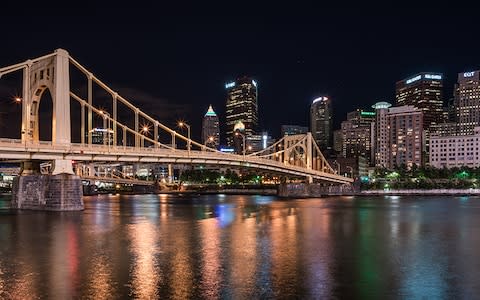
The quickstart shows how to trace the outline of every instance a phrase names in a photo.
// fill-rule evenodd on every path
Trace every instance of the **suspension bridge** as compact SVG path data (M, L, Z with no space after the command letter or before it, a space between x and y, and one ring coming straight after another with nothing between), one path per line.
M0 85L1 78L15 72L22 72L22 93L21 100L22 110L20 139L0 138L0 160L23 160L23 175L29 174L29 161L52 161L51 175L67 174L87 177L93 174L75 173L71 161L90 162L144 163L218 165L245 168L252 168L289 176L304 177L307 182L319 181L328 184L349 184L353 179L336 174L322 154L310 133L284 137L266 149L253 153L234 154L222 152L195 141L168 127L116 92L61 48L52 53L9 66L0 68ZM51 141L40 140L39 129L39 108L42 97L48 89L52 98ZM107 137L100 145L92 142L94 117L103 119L108 126ZM71 91L70 73L72 67L83 76L87 87L85 96ZM94 104L94 85L109 95L109 110ZM119 107L130 112L133 118L123 119L119 117ZM72 137L72 125L80 126L80 137ZM80 111L71 111L71 103L79 103ZM186 149L177 147L177 142L184 144ZM73 119L79 119L81 124L72 124ZM152 137L145 128L153 128ZM73 113L80 114L76 118L72 117Z

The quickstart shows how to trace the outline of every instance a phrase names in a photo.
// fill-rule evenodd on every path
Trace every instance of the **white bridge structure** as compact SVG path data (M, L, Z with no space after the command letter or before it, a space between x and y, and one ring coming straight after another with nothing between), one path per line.
M16 71L23 72L21 104L22 108L21 139L0 138L0 159L5 160L38 161L52 161L52 175L61 174L75 174L71 161L86 162L189 164L219 165L243 168L253 168L286 176L303 177L310 183L314 180L326 183L337 184L352 183L353 179L338 175L330 166L313 139L310 133L285 137L266 149L253 153L234 154L221 152L197 142L166 126L146 113L116 92L73 58L64 49L57 49L53 53L6 67L0 68L0 77ZM41 141L39 135L39 104L46 89L50 91L53 105L52 120L52 141ZM109 137L100 145L92 143L93 117L99 117L109 124L108 131ZM72 67L84 74L87 85L86 97L76 94L70 90L70 71ZM94 106L93 85L101 88L111 97L110 110ZM72 143L72 113L80 114L80 124L73 124L80 127L79 143ZM130 120L120 120L119 113L119 106L133 114ZM79 102L80 111L71 113L71 102ZM177 140L186 145L186 149L180 149L175 147ZM167 141L161 141L160 135L169 137ZM134 119L133 126L126 125ZM89 174L76 174L87 177ZM153 134L149 134L153 127Z

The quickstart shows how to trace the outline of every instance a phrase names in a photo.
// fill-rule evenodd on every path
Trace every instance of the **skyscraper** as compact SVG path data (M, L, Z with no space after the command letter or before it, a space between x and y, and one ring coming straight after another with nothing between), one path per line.
M258 125L257 82L249 77L244 77L225 85L228 94L226 104L226 126L227 144L232 147L234 143L234 127L239 121L242 122L245 127L245 132L246 136L250 136L256 133Z
M438 124L443 122L443 98L442 94L443 82L443 75L439 73L420 73L396 83L396 106L412 105L423 111L424 121L423 123L424 129L428 129L431 124Z
M374 108L376 113L374 131L373 143L374 159L374 165L377 167L384 167L386 168L389 164L389 142L388 121L387 117L389 108L393 105L387 102L378 102L371 107Z
M220 142L219 119L217 115L214 111L211 105L210 105L203 119L202 126L202 141L205 145L213 148L217 148Z
M341 123L342 133L343 137L342 150L343 157L347 158L352 157L356 158L362 156L370 162L371 150L371 140L372 122L375 122L375 112L365 111L361 109L358 109L347 114L347 120Z
M455 117L461 131L460 134L473 134L474 127L480 125L480 71L469 71L469 72L458 73L458 81L455 87L454 104Z
M331 98L323 96L317 98L313 100L310 111L311 125L311 131L314 139L321 150L329 153L332 149L333 140L332 117L332 109Z

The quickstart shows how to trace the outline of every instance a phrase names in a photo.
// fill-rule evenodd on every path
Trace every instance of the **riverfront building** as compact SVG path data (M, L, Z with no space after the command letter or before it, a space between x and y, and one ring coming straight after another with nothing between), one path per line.
M480 71L471 71L467 72L459 73L457 83L455 87L454 102L455 119L458 124L462 134L472 134L475 127L480 125Z
M211 105L210 105L203 119L202 126L202 141L204 145L214 148L218 148L220 141L219 119L217 115L214 111Z
M391 169L395 167L404 165L408 168L411 168L414 164L421 167L423 163L422 159L423 155L423 114L421 110L408 105L407 106L395 107L390 108L387 117L389 135L388 137L390 146L389 153L389 163L388 167Z
M464 167L476 168L480 167L480 158L479 154L480 142L480 127L475 127L473 133L469 135L433 135L429 138L431 143L430 150L430 166L437 168L444 168Z
M257 97L258 93L257 88L257 82L251 78L247 77L243 77L235 81L227 83L224 87L227 89L226 112L226 124L227 146L234 146L234 127L238 122L242 122L245 128L244 132L247 137L253 135L257 132L258 122L258 110Z
M332 104L330 97L322 96L317 98L313 100L310 111L311 131L313 137L322 152L326 152L327 154L332 150L333 142Z
M440 73L427 73L423 72L415 75L396 83L396 106L411 105L419 109L423 112L424 120L423 124L424 129L428 129L431 124L438 124L443 122L443 100L442 96L443 82L443 75Z
M392 105L386 102L378 102L371 107L375 109L376 114L375 119L375 123L374 130L373 139L374 165L377 167L382 167L386 168L389 164L389 151L390 147L389 142L388 121L387 117L389 109Z
M342 122L341 125L343 138L342 149L342 153L343 157L348 158L352 157L356 158L360 156L364 157L368 160L370 160L372 139L371 135L372 127L372 123L375 122L375 112L371 112L358 109L347 114L347 120Z

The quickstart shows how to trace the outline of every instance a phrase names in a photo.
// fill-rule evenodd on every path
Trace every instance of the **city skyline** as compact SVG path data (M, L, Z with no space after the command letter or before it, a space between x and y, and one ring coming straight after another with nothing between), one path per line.
M480 42L472 39L467 47L462 47L441 37L449 36L462 41L473 32L472 20L464 16L452 15L446 10L421 18L423 9L419 8L409 16L408 22L396 23L402 16L401 12L386 12L381 16L371 15L367 18L343 13L327 6L323 18L312 18L318 10L296 7L279 11L277 16L267 11L269 7L259 5L247 23L229 18L242 12L226 12L216 7L215 16L207 22L199 16L205 9L197 12L192 8L170 14L159 12L160 18L154 18L155 14L142 11L142 17L126 9L97 6L80 8L73 13L60 8L40 7L23 22L14 22L16 15L3 15L0 22L6 30L2 37L2 44L10 46L0 48L0 66L47 53L59 47L65 48L75 57L84 62L101 78L116 87L118 91L157 115L170 126L182 118L192 124L192 135L200 141L202 112L212 103L220 117L225 116L225 93L224 84L243 76L255 77L259 86L259 130L266 130L276 137L280 136L280 125L287 124L309 126L309 107L312 100L321 95L328 94L334 99L334 129L338 129L349 111L359 108L367 108L379 101L395 102L395 82L424 71L443 73L444 79L444 104L452 96L457 73L480 69L478 62ZM249 33L250 47L221 47L241 33ZM52 26L32 26L41 22L44 16L63 24L53 32ZM434 24L436 28L427 35L407 33L419 28L428 28ZM110 11L119 16L118 20L106 20L104 13ZM9 95L20 91L3 90L0 85L0 93ZM443 23L432 22L440 16L448 16ZM174 113L162 113L171 107ZM119 21L129 14L124 23ZM122 47L112 47L115 42ZM80 22L87 17L89 22ZM396 32L405 33L397 37ZM2 96L2 107L6 99Z

